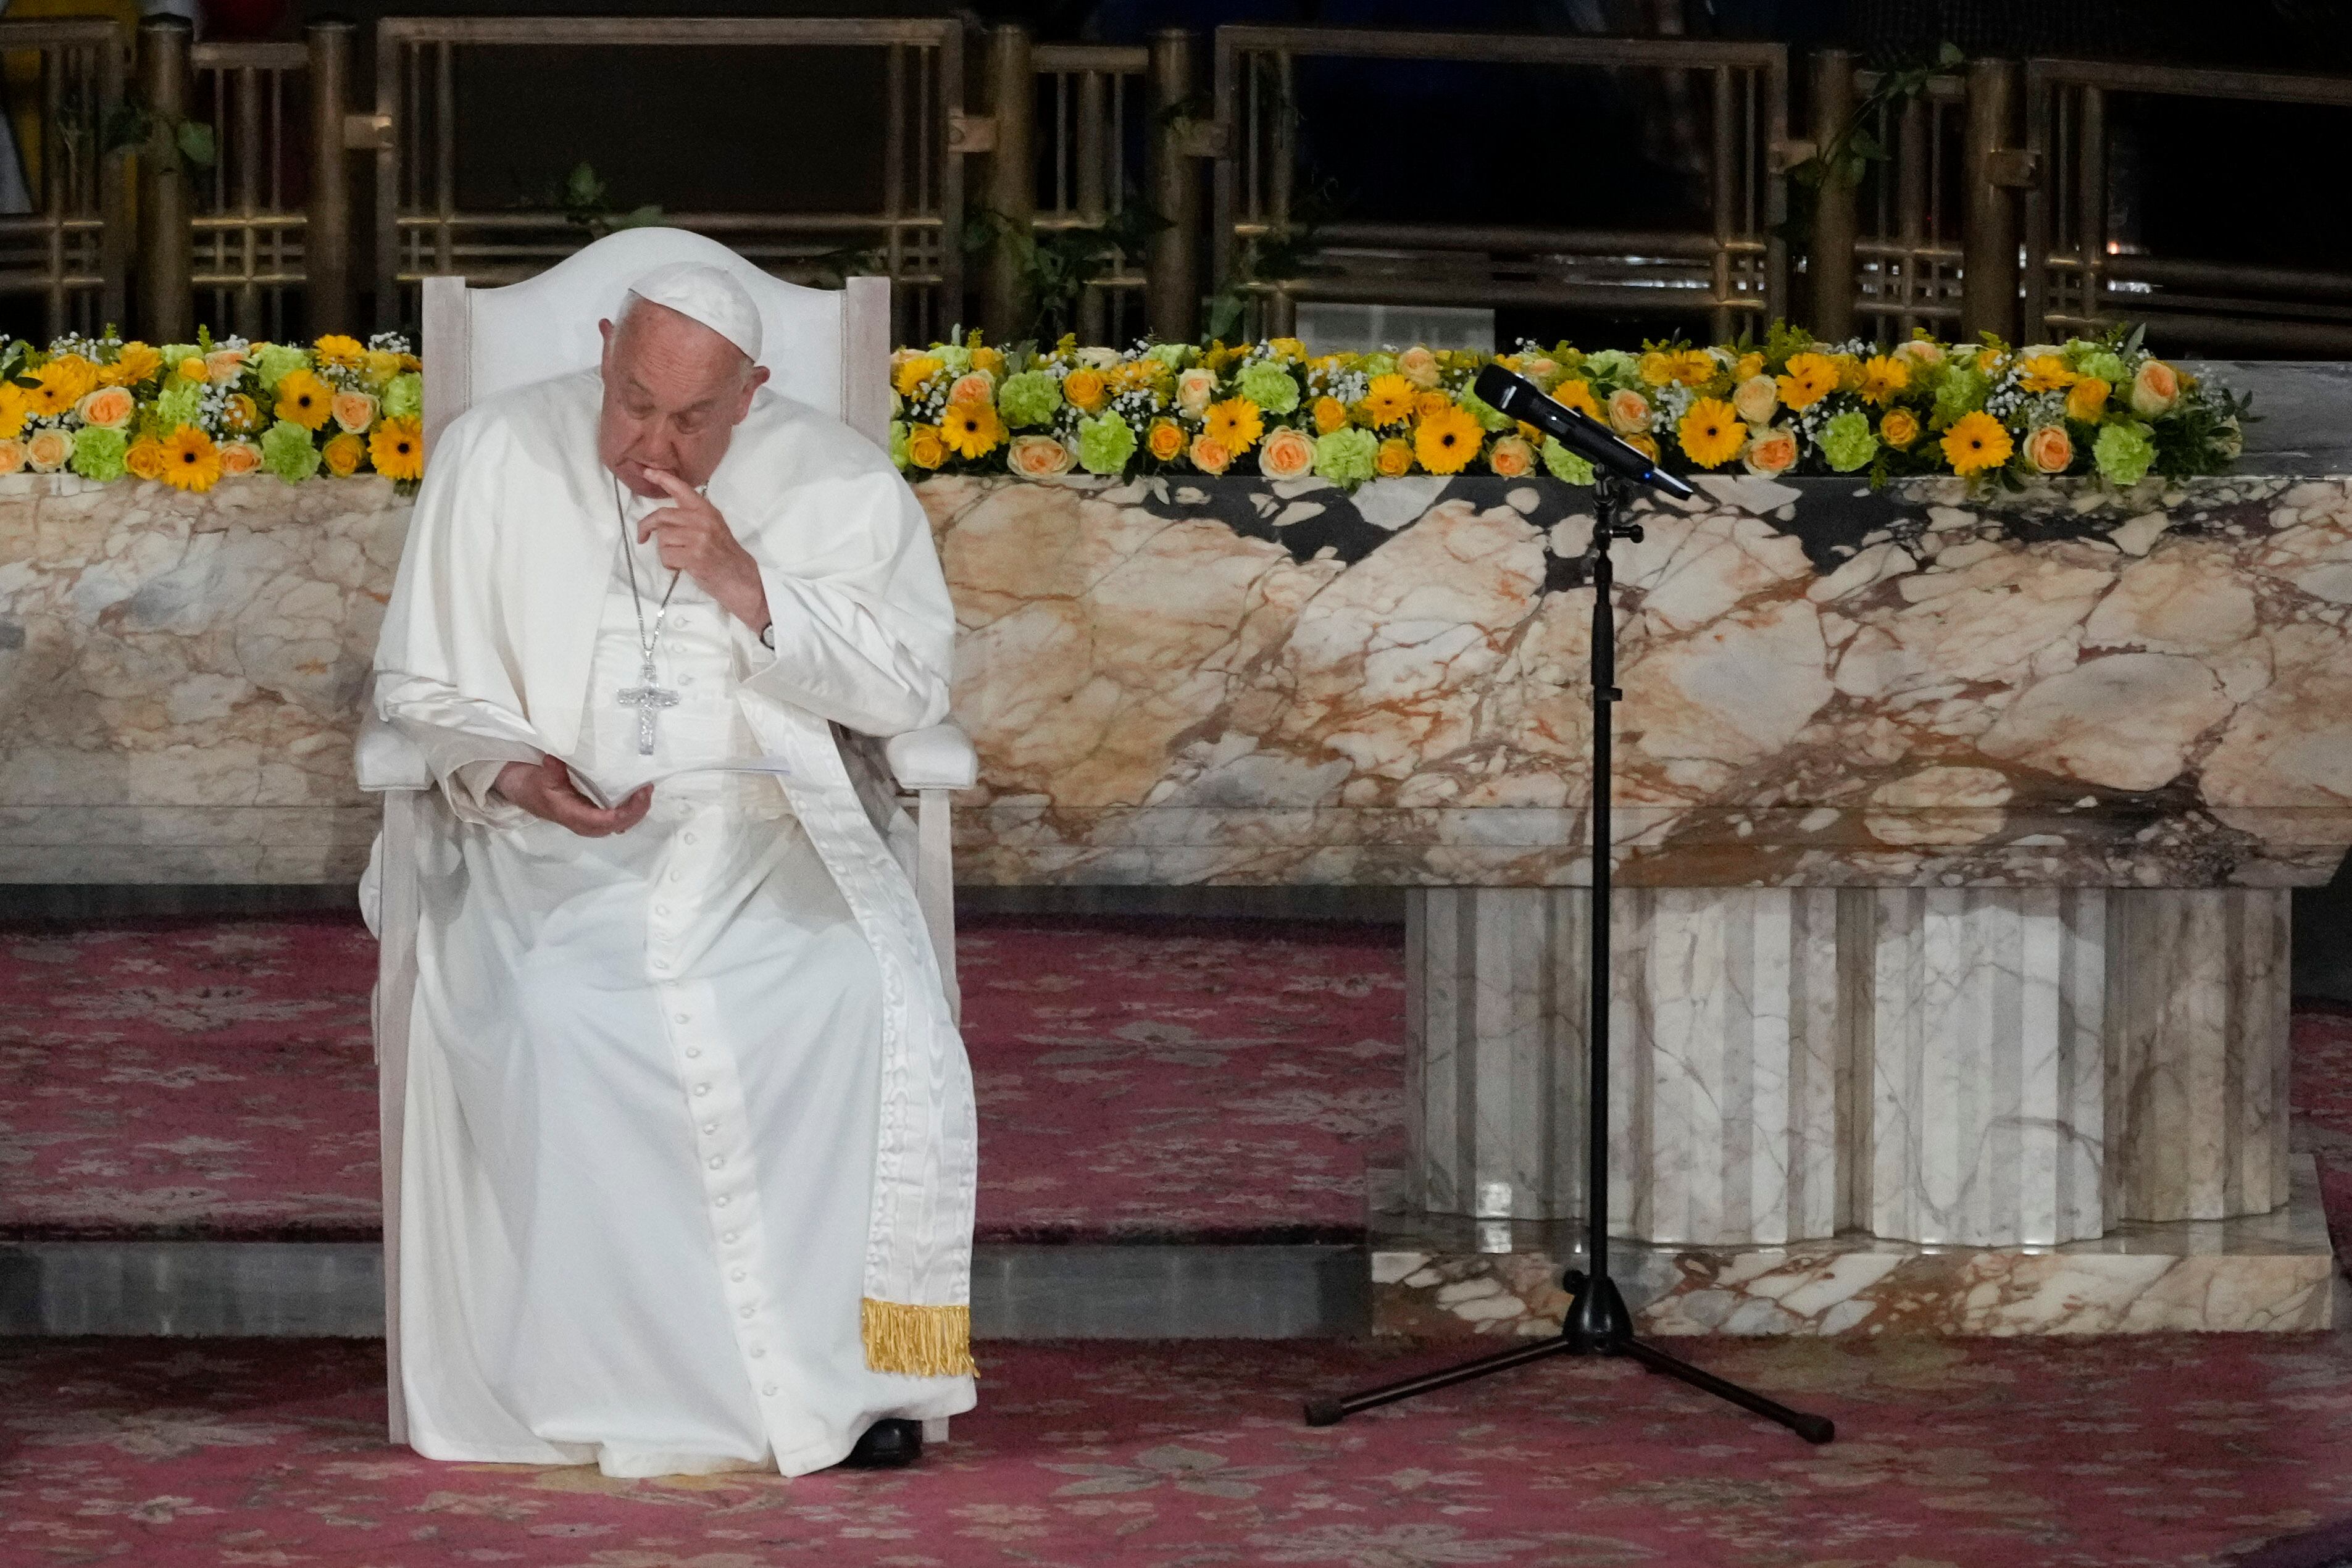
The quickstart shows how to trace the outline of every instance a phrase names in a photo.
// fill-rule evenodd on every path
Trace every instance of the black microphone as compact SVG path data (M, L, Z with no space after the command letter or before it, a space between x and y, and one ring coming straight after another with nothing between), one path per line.
M1522 422L1538 426L1591 461L1636 483L1651 485L1675 498L1688 499L1695 493L1688 483L1659 468L1651 458L1597 422L1548 396L1530 381L1491 363L1480 371L1474 384L1476 395L1487 405Z

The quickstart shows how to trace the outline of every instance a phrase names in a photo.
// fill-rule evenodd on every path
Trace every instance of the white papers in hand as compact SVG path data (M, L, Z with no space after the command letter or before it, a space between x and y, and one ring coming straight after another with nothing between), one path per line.
M688 764L624 783L603 784L582 772L578 767L567 764L571 779L580 793L601 809L612 810L638 790L661 784L684 775L700 773L749 773L787 777L794 772L784 757L765 755L754 758L725 762Z

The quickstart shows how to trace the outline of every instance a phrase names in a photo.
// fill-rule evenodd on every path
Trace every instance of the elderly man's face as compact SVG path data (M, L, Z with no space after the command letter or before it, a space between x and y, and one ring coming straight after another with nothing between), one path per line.
M712 329L667 307L639 300L618 324L604 321L603 399L598 433L599 458L631 491L648 498L665 494L646 471L661 468L697 488L706 483L724 455L733 428L747 415L754 393L768 374Z

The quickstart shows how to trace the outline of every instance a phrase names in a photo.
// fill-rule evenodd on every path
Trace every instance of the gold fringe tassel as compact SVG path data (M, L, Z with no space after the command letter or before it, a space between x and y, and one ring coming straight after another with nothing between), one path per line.
M921 1376L979 1375L970 1347L970 1310L968 1306L918 1306L866 1298L861 1301L861 1324L866 1362L870 1371Z

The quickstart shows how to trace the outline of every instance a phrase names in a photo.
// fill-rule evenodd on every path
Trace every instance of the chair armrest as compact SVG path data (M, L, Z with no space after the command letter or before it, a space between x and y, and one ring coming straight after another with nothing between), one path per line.
M385 721L371 713L363 721L354 744L354 765L362 791L424 790L433 786L435 780L422 751Z
M907 791L971 788L978 780L977 754L968 736L951 721L937 725L891 736L884 744L885 757L899 787Z

